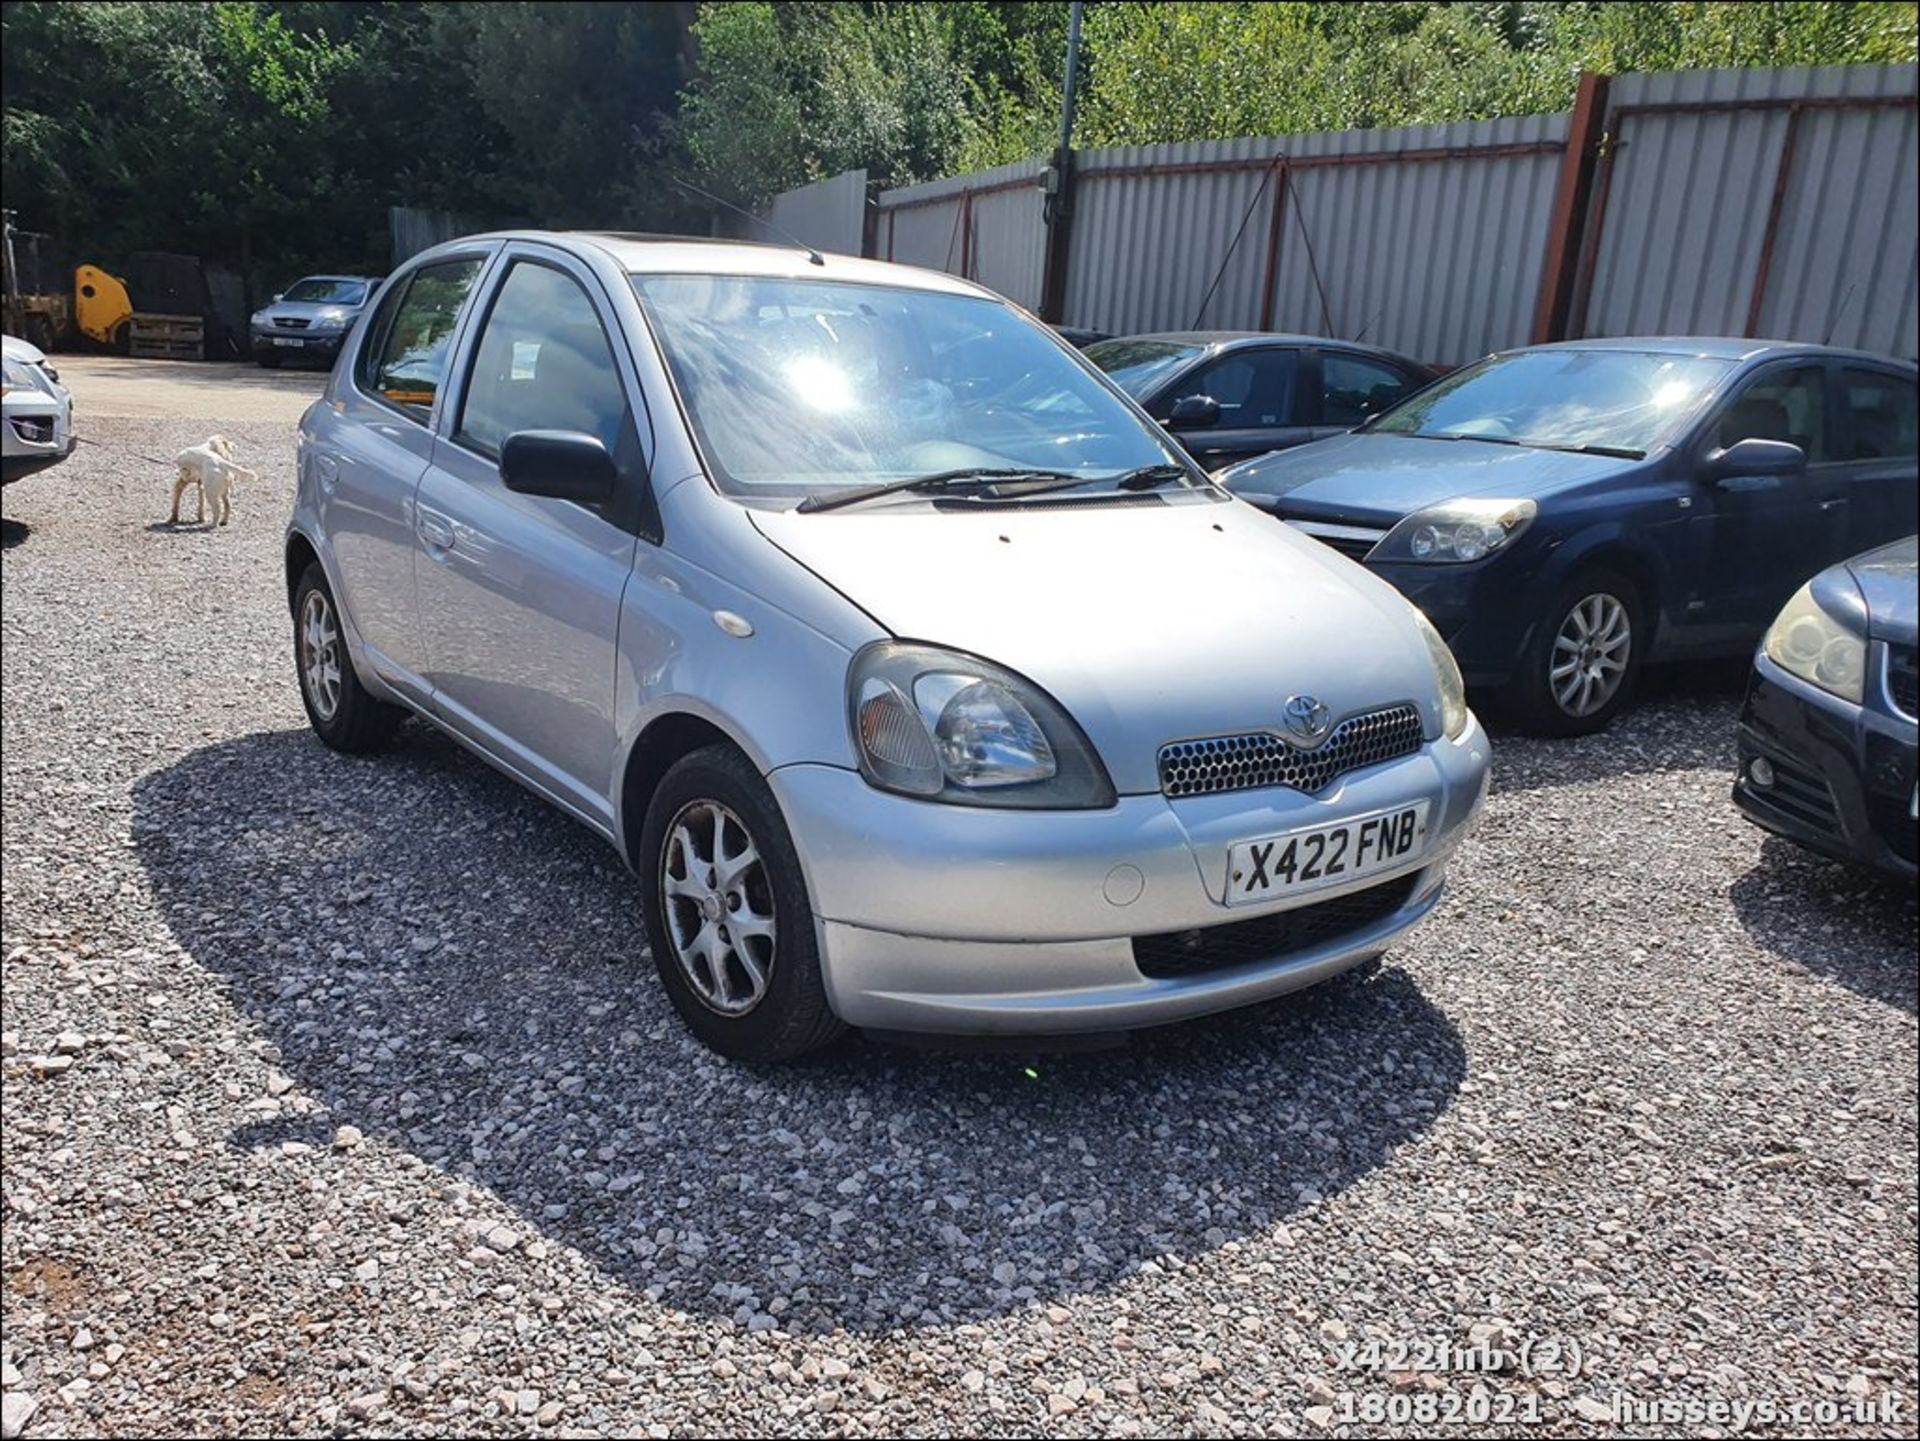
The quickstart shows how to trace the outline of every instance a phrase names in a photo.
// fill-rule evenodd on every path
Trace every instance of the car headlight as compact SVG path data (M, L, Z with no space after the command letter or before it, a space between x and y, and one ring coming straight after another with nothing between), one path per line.
M42 388L33 372L33 367L23 361L8 359L4 361L4 386L7 391L18 389L40 390Z
M1102 808L1114 804L1115 790L1089 740L1059 705L1024 678L974 656L927 646L882 641L861 651L848 669L849 721L863 776L876 787L909 796L973 806L1044 809Z
M1533 500L1463 498L1449 501L1405 517L1368 553L1367 560L1438 564L1475 562L1511 543L1535 518L1538 508Z
M324 328L340 328L349 322L350 318L349 312L336 308L319 311L315 319L315 325Z
M1457 739L1466 729L1469 717L1463 677L1448 644L1424 614L1416 606L1413 611L1417 629L1426 645L1435 671L1443 730L1448 739Z
M1866 663L1866 640L1820 603L1810 582L1795 593L1773 623L1762 644L1768 658L1790 673L1830 693L1857 704L1863 700Z
M252 313L250 323L255 326L265 327L269 324L270 319L267 311L263 310Z

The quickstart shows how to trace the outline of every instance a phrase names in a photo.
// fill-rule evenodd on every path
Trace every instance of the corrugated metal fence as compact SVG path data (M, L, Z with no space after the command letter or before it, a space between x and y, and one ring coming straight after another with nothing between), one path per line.
M1575 112L1440 126L1080 151L1074 156L1072 216L1065 245L1051 249L1043 209L1046 163L1037 160L877 194L843 185L835 202L865 225L865 253L966 275L1061 322L1121 332L1193 327L1291 330L1363 338L1429 360L1456 364L1495 348L1582 334L1715 333L1826 340L1910 356L1916 352L1916 252L1919 248L1914 65L1586 77Z
M1625 75L1611 82L1606 125L1608 139L1594 182L1578 308L1587 334L1712 333L1823 339L1906 356L1915 354L1920 157L1916 155L1915 66L1811 68Z

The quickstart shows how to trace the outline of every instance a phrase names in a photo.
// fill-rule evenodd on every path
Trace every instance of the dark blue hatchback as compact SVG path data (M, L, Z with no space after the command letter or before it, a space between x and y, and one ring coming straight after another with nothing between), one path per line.
M1499 354L1447 376L1351 433L1240 464L1220 477L1233 493L1364 563L1420 606L1450 642L1471 686L1498 696L1524 725L1551 734L1596 732L1626 704L1644 662L1745 654L1806 576L1857 552L1917 530L1916 366L1859 352L1752 340L1621 339L1571 342Z

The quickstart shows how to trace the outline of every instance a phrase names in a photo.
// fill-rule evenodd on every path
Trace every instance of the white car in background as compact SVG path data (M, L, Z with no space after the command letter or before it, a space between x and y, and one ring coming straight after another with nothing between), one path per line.
M4 343L4 388L0 390L0 448L5 463L0 469L0 484L8 484L69 457L74 447L71 397L52 364L38 348L10 334L0 338Z

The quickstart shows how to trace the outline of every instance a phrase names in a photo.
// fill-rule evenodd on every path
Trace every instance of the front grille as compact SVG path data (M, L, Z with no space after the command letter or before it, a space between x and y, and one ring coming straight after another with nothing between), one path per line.
M1376 541L1323 535L1314 537L1352 560L1363 561L1377 543Z
M1154 978L1176 978L1274 960L1337 940L1390 917L1405 906L1419 877L1417 872L1354 892L1251 920L1138 937L1132 943L1135 963L1143 975Z
M274 323L277 328L302 330L307 329L310 323L309 318L281 317L275 319Z
M1171 798L1277 786L1289 787L1309 794L1319 791L1343 774L1417 752L1423 741L1423 728L1417 707L1403 703L1350 717L1338 725L1317 748L1303 750L1275 732L1256 732L1175 742L1161 747L1158 759L1162 793Z
M1916 648L1889 645L1886 657L1886 678L1888 695L1895 709L1903 716L1909 719L1920 717L1920 677L1916 673Z

